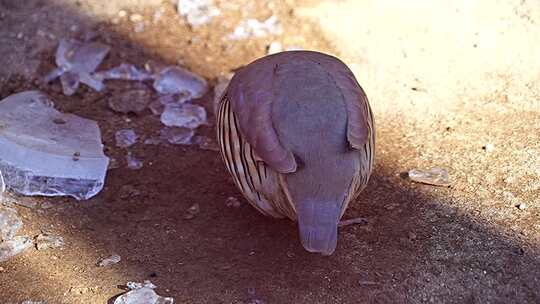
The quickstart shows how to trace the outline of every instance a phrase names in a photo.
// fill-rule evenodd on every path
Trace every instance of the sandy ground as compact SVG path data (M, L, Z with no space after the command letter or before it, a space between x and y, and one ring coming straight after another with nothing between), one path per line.
M65 198L8 197L7 201L36 207L16 206L25 223L21 234L33 236L45 231L63 236L67 244L61 249L31 250L0 265L0 303L18 303L28 299L50 303L106 303L123 291L121 287L128 281L152 280L159 294L174 297L176 303L540 303L540 55L540 4L535 1L484 0L470 1L293 1L216 1L222 13L209 24L195 29L189 27L170 2L133 0L97 1L48 0L34 1L0 0L0 98L27 89L40 89L51 95L60 110L99 121L107 154L118 161L121 167L109 171L105 191L85 203ZM70 97L62 96L60 84L44 85L38 79L54 67L53 53L60 37L82 38L89 32L97 33L97 40L113 47L102 69L124 62L159 65L180 63L214 83L217 77L265 54L268 44L277 40L285 46L320 50L337 55L350 65L370 99L377 125L376 169L370 184L344 217L367 216L369 225L341 228L337 252L329 258L306 253L299 243L293 223L263 217L244 203L240 208L228 208L224 202L229 195L240 198L216 153L188 146L153 146L138 144L128 149L115 148L114 131L131 127L144 137L153 136L161 127L159 120L148 111L139 115L120 115L108 109L107 102L136 83L110 82L106 91L98 94L85 87ZM275 13L285 29L282 35L235 41L224 38L243 18L265 19ZM454 184L448 189L410 183L402 174L412 168L427 168L435 166L448 169ZM136 33L132 22L117 15L121 9L144 16L144 30ZM145 161L142 170L129 170L123 160L128 150ZM96 261L113 253L123 256L120 263L106 268L96 267ZM191 220L184 219L185 210L197 202L202 210ZM197 101L211 111L211 93ZM213 136L212 126L206 126L199 133ZM156 12L164 14L156 21Z

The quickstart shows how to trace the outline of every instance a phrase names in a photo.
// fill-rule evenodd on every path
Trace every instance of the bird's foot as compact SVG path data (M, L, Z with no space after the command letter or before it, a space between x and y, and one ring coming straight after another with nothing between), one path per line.
M367 225L368 223L368 222L367 218L362 217L358 217L358 218L349 219L347 220L343 220L338 223L338 227L344 227L346 226L359 224L360 225Z

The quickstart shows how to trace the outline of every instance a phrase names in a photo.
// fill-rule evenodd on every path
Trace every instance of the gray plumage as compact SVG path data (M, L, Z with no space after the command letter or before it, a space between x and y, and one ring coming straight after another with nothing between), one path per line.
M317 52L303 51L293 51L275 54L256 60L236 73L223 96L218 119L218 137L227 167L241 190L253 205L262 209L276 209L261 212L276 216L284 215L298 222L302 244L308 251L331 254L336 248L338 223L349 202L365 187L372 169L374 142L374 131L371 111L365 94L356 81L351 71L337 58ZM234 154L234 140L224 140L228 129L239 137L239 144L250 147L237 149L239 155ZM250 175L260 175L261 166L271 172L270 177L256 185ZM252 165L245 156L246 152L259 162ZM232 119L226 119L225 110L232 115Z

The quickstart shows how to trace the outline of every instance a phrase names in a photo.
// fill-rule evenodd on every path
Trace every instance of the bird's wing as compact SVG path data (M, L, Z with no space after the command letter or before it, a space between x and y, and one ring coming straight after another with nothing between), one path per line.
M307 52L306 58L322 65L325 69L332 77L342 93L347 109L347 138L351 147L355 149L362 149L371 134L372 127L370 123L371 119L370 116L369 103L365 93L358 83L353 73L342 61L335 57L314 52Z
M348 114L347 137L352 148L361 149L369 136L368 114L369 116L368 102L365 94L356 81L352 73L345 64L335 57L312 51L288 51L264 57L253 62L238 71L232 79L225 95L230 100L232 109L238 119L240 132L250 144L259 157L271 168L281 173L288 173L296 171L297 165L294 155L281 144L272 123L272 104L274 97L274 84L275 70L278 65L293 61L304 61L308 64L314 62L323 66L336 82L345 100Z

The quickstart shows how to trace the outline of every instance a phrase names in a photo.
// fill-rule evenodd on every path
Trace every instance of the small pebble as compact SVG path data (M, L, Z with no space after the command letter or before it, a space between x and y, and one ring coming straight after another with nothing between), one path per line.
M408 173L409 178L413 181L426 184L438 186L450 186L450 182L449 175L446 169L438 168L432 168L428 170L411 169Z
M283 48L281 43L277 41L275 41L268 45L267 49L267 53L268 55L278 53L283 51Z
M140 33L144 31L145 27L143 22L138 22L134 25L133 29L135 33Z
M117 254L116 254L111 255L111 256L101 260L102 261L99 261L97 265L100 267L105 267L119 263L121 260L121 256Z
M120 130L115 133L115 138L117 147L119 147L124 148L129 147L136 143L138 137L134 130L130 129L122 129L124 130Z
M23 252L32 246L33 242L29 237L25 236L16 236L10 240L6 241L0 242L0 262L4 262L17 255Z
M184 219L190 220L191 219L195 218L195 217L200 211L200 207L198 203L196 203L187 209L184 215Z
M233 197L231 196L226 199L225 203L227 207L238 208L241 206L241 202L235 197Z
M494 146L493 144L489 143L485 145L482 148L484 151L489 152L493 151L495 147Z
M11 208L0 208L0 241L6 241L12 239L15 235L23 226L23 222L18 215L16 210Z
M38 235L35 239L36 247L39 250L43 250L53 248L58 248L64 246L64 242L63 237L55 235L47 234L48 233L43 233Z
M143 16L139 14L138 14L134 13L136 14L131 14L129 18L130 21L134 23L140 22L143 21Z
M519 203L517 206L518 209L523 210L527 209L528 205L527 207L527 204L523 203Z
M126 155L127 166L129 169L136 170L141 169L143 166L143 161L133 156L131 152L128 152L127 157Z

